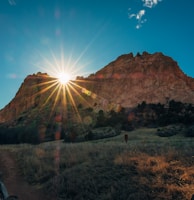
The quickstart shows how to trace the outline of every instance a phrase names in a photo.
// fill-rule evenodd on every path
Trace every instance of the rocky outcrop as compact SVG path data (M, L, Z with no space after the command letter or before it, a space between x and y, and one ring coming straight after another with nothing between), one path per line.
M47 83L53 79L46 74L42 73L27 76L23 83L22 84L14 98L4 109L0 110L0 123L1 123L14 120L21 116L21 114L27 112L32 111L33 108L40 108L44 103L49 95L50 91L45 91L43 90L43 86L48 84Z
M171 99L182 102L194 104L194 79L185 75L181 70L176 62L171 58L160 53L150 54L145 51L142 55L138 54L134 57L132 53L121 56L100 70L86 78L79 77L73 83L69 90L71 93L71 99L75 99L75 105L85 104L91 107L95 110L103 109L106 110L114 109L118 110L122 107L134 107L144 101L148 103L165 103ZM22 118L28 116L29 118L37 117L43 115L48 117L50 112L54 110L60 102L64 102L63 98L64 92L57 90L56 79L50 77L46 74L38 73L38 74L28 76L24 81L15 97L4 109L0 110L0 123L11 121L17 119L22 120ZM58 112L56 108L54 112Z
M185 75L180 69L177 63L171 58L160 53L149 54L145 51L142 55L138 54L134 57L132 53L120 56L114 61L109 64L99 71L92 75L87 78L90 80L92 80L93 86L86 84L86 88L91 88L91 90L110 102L113 102L121 105L124 107L133 107L142 102L142 101L146 101L148 103L164 103L170 99L187 103L194 103L194 79Z

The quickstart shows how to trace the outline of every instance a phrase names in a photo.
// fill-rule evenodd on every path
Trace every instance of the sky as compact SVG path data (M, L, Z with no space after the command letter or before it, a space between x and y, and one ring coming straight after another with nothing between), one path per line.
M185 74L194 78L194 1L192 0L0 0L0 109L7 105L14 97L19 89L24 80L28 75L40 72L54 76L57 70L64 68L72 71L74 76L86 76L96 72L117 58L118 56L132 52L135 55L144 51L151 53L160 52L174 59Z

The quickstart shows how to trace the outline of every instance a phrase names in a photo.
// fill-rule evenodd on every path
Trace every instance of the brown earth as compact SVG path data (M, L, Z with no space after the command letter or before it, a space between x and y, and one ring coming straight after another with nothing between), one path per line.
M16 160L14 156L14 153L9 151L3 150L1 150L0 153L0 171L2 174L2 178L5 185L8 191L9 195L14 195L18 196L19 200L53 200L57 198L48 197L41 189L39 189L34 186L28 184L19 172L19 168L18 168Z

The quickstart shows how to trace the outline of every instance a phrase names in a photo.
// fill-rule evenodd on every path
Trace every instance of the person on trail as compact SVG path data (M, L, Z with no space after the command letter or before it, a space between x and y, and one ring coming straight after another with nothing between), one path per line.
M126 144L128 141L128 134L125 134L124 137Z

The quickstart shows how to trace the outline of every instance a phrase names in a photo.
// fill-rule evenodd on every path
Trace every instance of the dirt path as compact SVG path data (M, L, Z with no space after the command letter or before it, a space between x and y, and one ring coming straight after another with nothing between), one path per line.
M54 199L50 197L51 198L46 197L44 193L39 189L38 189L33 186L29 185L19 173L16 161L14 157L14 153L5 150L1 150L0 153L0 172L2 172L3 176L3 181L8 191L9 195L17 195L19 199L20 200L54 200Z

